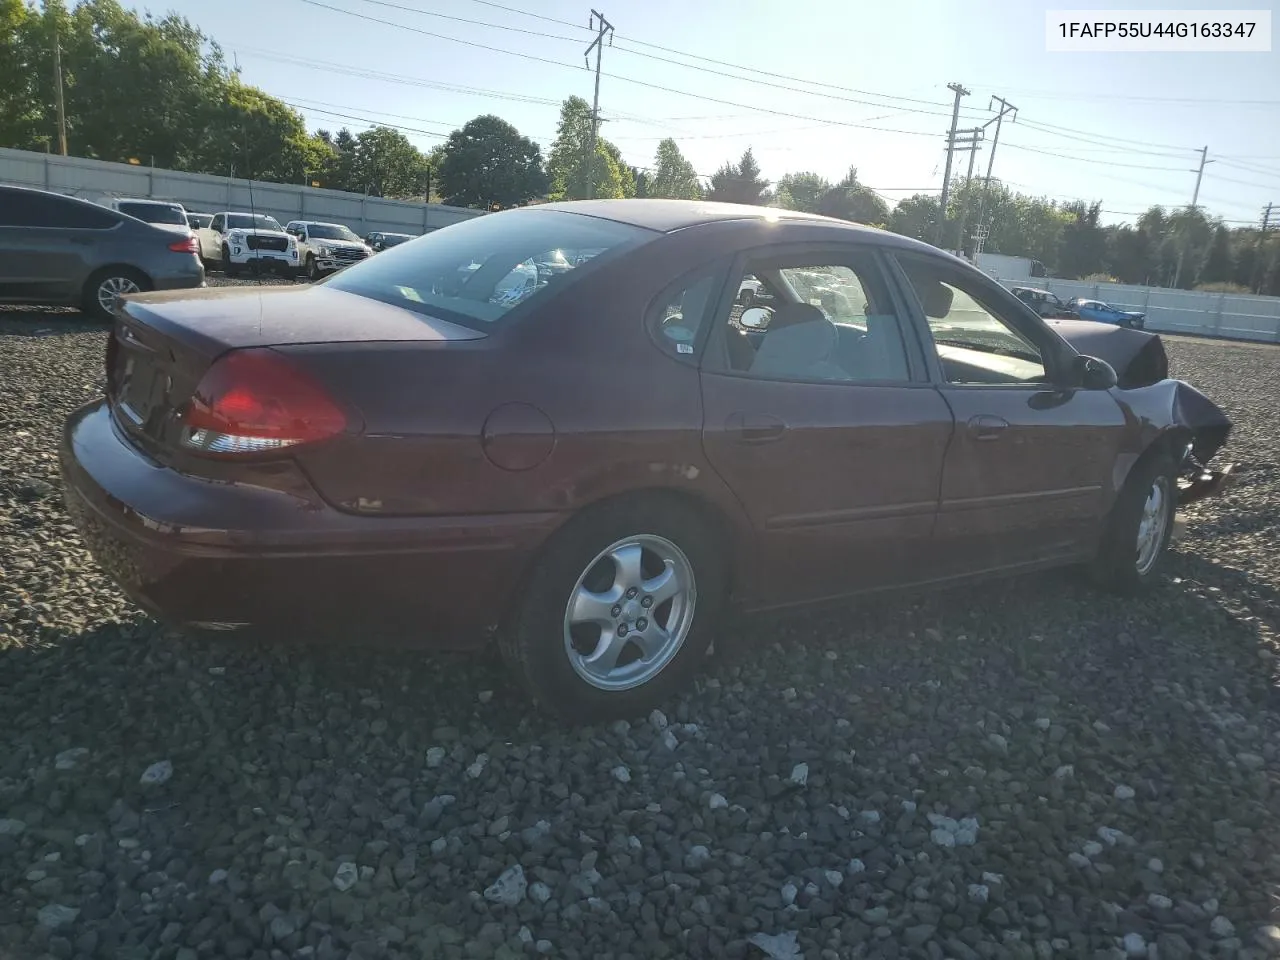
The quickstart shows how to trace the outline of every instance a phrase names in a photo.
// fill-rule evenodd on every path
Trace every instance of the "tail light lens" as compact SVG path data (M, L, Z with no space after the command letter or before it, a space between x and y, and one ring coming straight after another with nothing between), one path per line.
M265 347L232 351L220 357L206 373L182 413L183 430L182 441L187 449L215 455L238 455L270 452L327 439L347 430L348 416L321 386L283 355Z
M190 236L182 240L175 241L169 244L168 249L174 252L196 254L199 250L198 241L194 236Z

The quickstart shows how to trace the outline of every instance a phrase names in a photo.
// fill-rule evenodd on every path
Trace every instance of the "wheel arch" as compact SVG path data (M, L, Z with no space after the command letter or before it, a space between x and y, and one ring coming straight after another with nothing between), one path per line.
M679 509L692 510L704 521L725 561L726 596L732 596L737 568L735 561L741 537L728 511L709 496L684 488L655 485L602 495L571 512L566 512L562 520L525 559L500 612L496 625L499 630L507 628L534 571L550 547L569 525L594 512L640 501L676 504Z

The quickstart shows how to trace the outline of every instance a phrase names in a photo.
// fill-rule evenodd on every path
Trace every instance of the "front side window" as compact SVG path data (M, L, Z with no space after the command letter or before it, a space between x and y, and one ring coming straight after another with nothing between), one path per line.
M764 378L803 381L898 382L910 380L902 322L890 298L886 285L873 259L865 252L851 251L835 255L766 257L749 262L744 273L733 280L739 291L724 326L727 365L731 371Z
M257 215L234 213L226 215L226 229L230 230L237 229L253 229L267 231L283 232L281 225L272 217L265 215Z
M500 320L513 308L571 279L576 268L600 255L635 246L659 235L652 231L622 223L558 211L527 209L480 217L457 223L417 240L351 266L325 282L331 287L480 329ZM572 269L545 269L546 262L557 249L564 253Z
M946 264L902 257L901 263L927 320L942 371L948 382L955 384L1038 384L1046 382L1048 378L1041 350L988 305L974 281Z

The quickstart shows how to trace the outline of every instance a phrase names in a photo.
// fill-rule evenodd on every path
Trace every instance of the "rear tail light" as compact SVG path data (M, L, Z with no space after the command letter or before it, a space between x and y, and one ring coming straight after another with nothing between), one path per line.
M264 348L235 350L221 356L205 374L182 413L184 447L203 453L229 455L263 453L323 440L344 432L348 426L347 415L320 385L279 352Z
M199 250L198 241L193 235L184 239L173 242L169 244L168 249L174 252L196 254Z

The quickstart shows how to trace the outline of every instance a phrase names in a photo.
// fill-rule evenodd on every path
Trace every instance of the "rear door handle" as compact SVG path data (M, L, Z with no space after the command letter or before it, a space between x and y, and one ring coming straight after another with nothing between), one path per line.
M763 443L778 440L785 434L787 427L784 421L771 415L750 415L739 413L730 414L726 425L729 431L737 434L739 442L753 444Z
M1009 426L1008 422L1002 418L992 415L981 414L971 417L967 423L968 432L974 439L984 441L998 440Z

